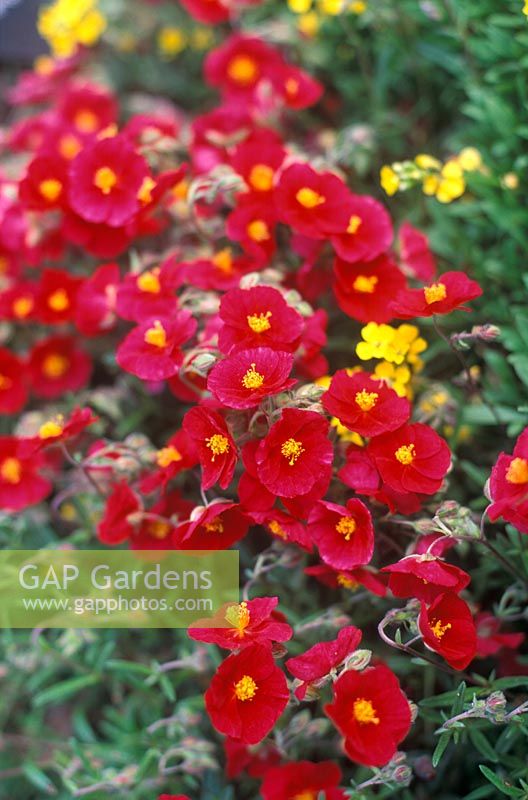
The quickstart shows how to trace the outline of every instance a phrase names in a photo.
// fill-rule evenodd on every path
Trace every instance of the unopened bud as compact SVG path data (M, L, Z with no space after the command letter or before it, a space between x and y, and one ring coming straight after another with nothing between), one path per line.
M364 669L369 665L372 655L372 651L365 649L360 649L351 654L345 661L344 671L354 670L355 671L359 671Z
M501 722L504 720L506 708L506 699L504 695L501 691L495 691L485 699L485 706L486 716L490 717L495 722Z

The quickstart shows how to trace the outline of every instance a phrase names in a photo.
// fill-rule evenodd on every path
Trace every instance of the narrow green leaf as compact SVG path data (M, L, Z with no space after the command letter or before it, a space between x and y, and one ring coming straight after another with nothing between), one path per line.
M34 699L34 706L41 707L50 703L58 703L63 701L76 694L84 689L98 684L100 679L98 675L86 675L67 680L50 687L37 694Z

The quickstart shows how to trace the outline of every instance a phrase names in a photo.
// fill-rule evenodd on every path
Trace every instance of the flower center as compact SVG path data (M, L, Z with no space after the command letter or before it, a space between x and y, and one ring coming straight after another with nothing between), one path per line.
M273 314L269 310L264 314L262 313L258 314L248 315L247 320L248 324L252 331L259 334L268 330L271 328L271 324L269 320Z
M441 640L447 630L451 629L452 627L451 623L446 623L448 624L443 625L441 619L435 620L430 623L430 628L435 637L439 640Z
M431 304L445 299L447 295L446 286L442 283L435 283L428 287L424 287L424 293L425 299L427 304Z
M19 459L12 457L8 457L1 463L0 472L1 478L6 482L10 484L15 485L20 482L22 474L22 465Z
M42 181L39 185L39 191L42 196L47 200L51 202L55 201L60 195L62 191L62 184L59 180L53 179L47 179Z
M155 271L146 271L138 276L136 283L139 290L146 293L157 294L161 291L161 287L159 279Z
M302 445L302 443L292 438L288 438L281 446L281 454L287 459L290 466L294 465L301 454L305 452L305 449Z
M398 448L394 455L399 462L403 465L409 465L413 462L416 455L414 444L408 445L403 445Z
M164 468L168 467L171 464L182 460L182 455L174 446L170 445L163 448L158 451L157 454L156 462L159 467Z
M299 81L293 78L288 78L285 83L286 94L290 97L295 97L297 94L300 86Z
M205 528L206 532L211 533L223 533L224 527L222 522L218 516L209 522L205 523L203 527Z
M358 589L359 583L352 578L343 573L339 573L336 579L339 586L352 590Z
M71 160L79 153L82 148L82 146L77 137L72 134L67 134L60 139L59 148L60 154L67 160Z
M64 429L63 425L57 420L49 420L42 425L39 429L38 435L40 439L45 439L54 438L61 435L63 433Z
M349 541L356 530L356 523L353 517L349 516L342 516L339 520L335 527L338 532L343 535L346 541Z
M225 248L220 251L211 259L214 266L220 270L227 275L232 274L232 257L230 248Z
M13 385L13 381L8 377L4 375L0 374L0 391L4 391L10 389Z
M305 208L310 209L314 208L324 203L327 199L314 190L308 187L304 187L297 191L296 196L297 202Z
M352 285L354 290L358 292L363 293L373 294L380 279L376 275L371 276L359 275L355 279Z
M307 790L297 794L293 797L293 800L317 800L318 792L317 795L314 791Z
M253 679L249 675L244 675L234 686L235 695L237 699L243 702L253 699L258 689L257 685Z
M255 370L256 364L252 362L250 369L248 369L242 379L243 386L247 389L258 389L263 385L264 381L264 376Z
M513 459L508 468L506 474L506 480L512 484L523 484L528 483L528 460L518 457Z
M246 55L237 55L229 63L227 71L230 78L237 83L244 85L248 85L255 81L258 74L258 67L254 59Z
M47 304L53 311L60 312L64 311L68 309L70 305L70 301L66 290L62 289L58 289L48 297Z
M166 332L159 320L156 320L152 327L148 328L144 335L144 342L161 349L165 348L167 345L167 339Z
M97 115L93 112L87 109L77 111L74 120L75 127L80 131L84 133L92 133L97 129L99 122Z
M274 172L272 168L265 164L257 164L251 168L249 176L249 182L252 187L258 191L270 191L273 185Z
M356 215L352 215L349 221L346 233L350 234L355 234L362 224L362 219Z
M46 356L42 364L42 370L46 377L53 379L57 379L63 376L69 368L69 359L57 353Z
M362 390L356 393L355 398L356 403L362 411L370 411L376 405L379 395L375 392L367 392L366 390Z
M353 704L353 713L355 720L361 724L372 724L377 725L380 723L380 719L376 715L376 711L370 701L363 698L357 698Z
M20 319L27 317L32 310L34 306L34 300L30 297L19 297L13 302L12 309L15 316Z
M265 221L258 219L259 220L254 220L248 224L247 229L247 233L249 237L253 240L257 242L265 241L270 239L270 233L269 228Z
M211 461L215 462L214 461L216 456L229 452L230 447L229 440L224 435L220 434L215 434L205 440L207 446L212 452L212 456Z
M248 626L250 622L250 612L247 606L247 602L243 601L242 603L234 605L228 607L225 616L226 621L230 623L236 629L236 635L242 638L244 635L245 630Z
M146 176L143 181L137 193L137 199L142 203L146 205L152 201L152 191L156 186L156 182L150 176Z
M285 540L289 537L284 529L277 520L272 520L268 523L268 527L271 533Z
M109 195L118 182L117 174L110 168L105 166L97 170L94 177L94 185L105 195Z
M159 540L166 538L169 533L171 529L171 525L167 522L160 520L154 520L149 522L148 527L148 534L155 538Z

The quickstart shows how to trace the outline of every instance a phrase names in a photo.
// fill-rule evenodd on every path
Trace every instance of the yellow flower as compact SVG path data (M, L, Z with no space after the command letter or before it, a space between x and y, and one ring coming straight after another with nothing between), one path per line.
M304 14L311 10L312 4L312 0L287 0L288 6L291 11L297 14Z
M158 47L163 56L170 58L179 54L186 47L186 38L183 32L179 28L172 26L165 26L159 30L157 38Z
M320 27L320 19L316 12L311 11L311 12L301 15L298 19L297 26L300 32L305 36L312 39L318 32Z
M99 10L97 4L98 0L57 0L53 4L43 7L40 12L37 25L39 33L48 43L54 55L61 58L68 57L75 52L79 44L86 46L94 45L100 38L106 28L107 22L105 17Z
M430 169L439 170L442 166L440 161L432 156L425 154L420 154L415 157L414 161L416 165L422 169Z
M383 380L401 397L409 396L410 392L409 384L411 380L412 374L410 370L407 366L395 366L387 361L383 361L376 365L374 375L381 380Z
M519 179L517 175L513 172L509 172L503 176L502 181L501 180L503 186L508 189L513 190L517 189L519 185Z
M397 192L400 185L400 180L398 176L391 166L386 165L381 168L380 175L380 182L383 189L387 195L392 196Z
M472 172L478 170L482 165L482 158L480 153L475 147L465 147L460 153L457 160L463 171L468 172Z
M191 32L190 42L191 48L198 51L203 51L208 49L213 44L214 40L213 32L208 27L197 27Z
M431 196L435 195L438 190L440 181L437 175L431 174L424 177L422 186L424 194Z
M440 173L440 182L436 193L436 197L439 202L448 203L462 195L465 190L465 182L463 176L463 171L461 166L456 159L452 159L445 164Z
M349 7L349 11L357 15L363 14L367 9L367 2L364 0L351 0Z
M384 324L379 325L373 322L369 322L366 326L362 328L361 334L364 341L359 343L356 347L356 354L362 360L369 360L373 358L386 358L386 354L387 350L395 336L395 331L391 326Z
M528 0L525 0L524 6L522 10L525 15L528 16Z
M344 0L318 0L318 5L321 12L330 16L336 16L340 14L343 10Z

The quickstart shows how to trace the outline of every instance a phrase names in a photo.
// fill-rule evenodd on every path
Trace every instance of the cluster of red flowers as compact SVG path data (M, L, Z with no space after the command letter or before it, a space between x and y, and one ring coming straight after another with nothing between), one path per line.
M316 104L323 87L269 44L253 36L233 34L206 58L204 80L221 93L222 105L190 121L179 111L135 116L119 128L117 103L110 91L79 76L83 61L77 58L23 78L10 94L15 106L39 106L10 127L4 144L25 163L19 180L0 176L0 315L23 345L0 348L0 410L9 415L23 411L30 395L56 402L89 386L94 358L105 379L119 368L148 393L168 396L188 406L178 430L128 476L119 471L121 445L98 440L91 446L82 470L106 497L97 535L108 546L126 542L136 549L226 549L236 544L256 525L268 532L276 545L319 555L304 571L328 587L363 588L374 595L417 599L421 607L415 623L424 643L455 669L464 669L477 654L477 634L470 607L459 595L469 585L469 574L442 559L449 542L428 542L394 564L374 566L377 520L387 509L413 514L443 486L451 464L450 448L432 426L412 421L412 405L384 379L359 368L337 370L324 392L316 383L330 371L324 351L329 309L317 305L328 293L346 315L361 323L447 314L480 295L480 287L462 272L450 271L438 276L424 236L407 223L399 230L399 250L394 249L392 219L376 199L351 192L342 173L313 165L287 142L282 130L290 112ZM276 662L294 633L273 597L257 597L219 611L224 627L211 627L205 620L188 632L191 638L232 651L219 666L204 699L213 726L224 735L229 774L260 776L263 799L344 798L339 767L331 762L281 762L281 755L265 739L290 702L314 700L331 683L333 696L323 709L343 738L345 753L357 763L380 767L390 761L411 727L411 709L395 675L383 662L354 659L363 633L353 626L342 627L334 641L322 641L284 662L294 686ZM44 419L29 435L0 437L0 507L12 512L39 502L51 493L72 439L97 420L87 407ZM491 477L489 517L505 519L528 533L528 441L523 433L511 457L502 453ZM183 5L201 21L216 23L228 18L231 4L217 0L183 0ZM185 496L186 476L201 474L202 506ZM177 243L158 256L152 255L153 237L174 231ZM138 251L128 264L115 261L133 242ZM508 644L491 624L497 648ZM115 364L99 357L115 348ZM351 435L340 438L335 420ZM206 230L207 245L195 229ZM177 159L187 147L186 164ZM279 247L288 257L274 259Z

